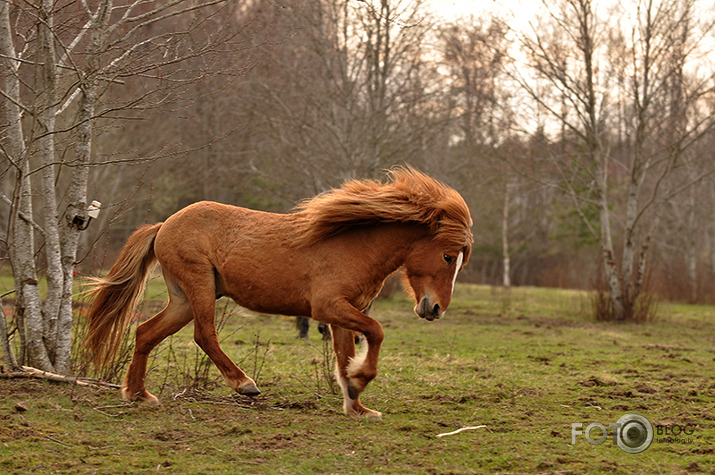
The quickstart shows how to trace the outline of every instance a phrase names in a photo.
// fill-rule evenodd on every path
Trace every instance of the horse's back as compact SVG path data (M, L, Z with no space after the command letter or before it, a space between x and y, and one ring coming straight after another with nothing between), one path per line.
M184 288L197 278L197 273L212 281L214 294L230 297L244 307L261 312L294 315L310 315L307 266L304 260L305 254L298 252L293 244L295 215L270 213L212 202L198 202L179 211L167 219L156 238L155 252L163 268Z

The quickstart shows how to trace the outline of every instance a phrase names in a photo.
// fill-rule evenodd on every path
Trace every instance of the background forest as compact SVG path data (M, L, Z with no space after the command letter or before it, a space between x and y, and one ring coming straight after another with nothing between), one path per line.
M579 39L568 34L579 26L582 2L572 1L551 5L541 18L532 18L534 31L521 33L509 29L508 18L468 17L447 25L419 2L329 1L256 1L212 21L235 22L238 32L231 53L207 60L204 56L180 67L205 72L205 77L134 112L130 120L106 120L95 149L95 163L129 161L90 169L89 196L107 205L99 224L87 230L85 251L95 251L83 264L87 270L110 263L114 251L139 224L161 220L194 201L205 199L285 213L298 201L355 177L383 177L383 169L407 162L456 187L467 198L475 221L476 251L466 279L496 285L504 282L504 250L507 244L511 284L590 288L600 273L599 244L599 211L594 164L587 154L581 114L589 91L584 83ZM648 275L651 289L667 297L694 301L711 299L715 273L715 204L712 52L700 50L713 42L712 19L698 16L695 1L668 0L657 5L620 4L584 20L593 28L597 132L607 154L608 192L616 254L622 252L632 180L640 179L637 202L641 223L639 239L652 238L647 251L652 266ZM640 71L643 26L644 7L652 7L658 22L651 33L652 76ZM639 178L632 175L639 154L652 155ZM108 91L112 101L123 103L130 84ZM161 88L161 77L137 80L144 89ZM649 104L639 104L641 89L650 86Z
M527 285L601 289L611 297L607 304L617 319L627 319L644 290L671 299L714 302L715 275L715 165L714 12L709 2L690 0L645 0L621 3L580 0L547 1L526 24L505 8L446 18L435 9L439 5L419 0L261 0L237 2L1 1L2 107L0 114L0 221L4 227L0 255L13 269L19 289L33 278L19 276L22 246L31 244L37 274L51 274L53 241L66 276L107 268L130 233L140 224L163 220L184 206L203 199L287 213L296 202L353 178L382 178L385 169L407 163L459 189L470 206L475 224L475 250L462 280L499 285ZM65 219L86 221L85 207L93 200L102 202L102 214L84 230L75 229L76 255L65 253L63 226L55 239L48 229Z

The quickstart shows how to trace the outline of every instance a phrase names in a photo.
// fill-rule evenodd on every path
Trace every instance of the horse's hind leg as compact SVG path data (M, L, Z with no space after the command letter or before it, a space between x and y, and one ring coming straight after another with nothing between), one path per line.
M215 284L213 272L204 278L194 275L196 279L191 286L192 291L186 290L194 315L194 338L197 343L213 362L224 378L226 384L240 394L251 396L256 396L261 393L254 381L243 372L225 353L220 347L215 326Z
M192 320L193 316L188 300L179 287L169 278L165 277L169 294L169 302L165 308L155 316L138 326L136 332L136 343L133 357L122 386L122 396L125 400L146 402L154 404L158 404L158 399L146 390L145 381L147 361L149 353L162 341L170 335L175 333Z

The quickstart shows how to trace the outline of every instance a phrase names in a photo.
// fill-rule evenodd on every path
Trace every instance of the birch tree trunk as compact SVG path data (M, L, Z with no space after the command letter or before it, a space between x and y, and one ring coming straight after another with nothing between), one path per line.
M39 136L39 151L41 167L41 195L44 238L44 250L46 261L47 294L42 309L42 317L44 344L50 360L54 360L55 354L58 349L56 343L57 323L63 285L63 279L57 209L55 156L55 144L57 69L54 42L53 0L43 0L39 10L39 33L38 37L41 62L38 67L42 79L36 87L39 98L35 101L39 106L36 116L36 132ZM54 367L37 367L45 371L56 371ZM30 358L34 361L35 355L31 354Z
M596 182L599 210L601 258L609 289L609 297L614 320L623 320L626 316L622 282L614 253L609 204L609 150L603 143L605 132L602 118L599 114L599 98L596 91L595 62L595 35L594 15L591 2L583 0L573 4L576 12L580 36L577 41L582 57L585 73L584 108L586 112L584 130L588 149L587 153L595 167Z
M6 131L8 139L4 149L17 177L16 183L22 184L21 170L19 166L22 160L24 144L19 97L19 81L17 65L8 59L14 52L10 21L9 6L8 2L1 2L0 7L0 51L3 67L7 72L4 83L4 88L6 95L4 102L5 115L7 122ZM4 312L3 312L0 338L3 338L4 363L11 369L18 369L19 365L10 346ZM15 234L27 234L27 230L17 228L19 216L17 204L22 190L16 187L17 193L10 199L5 197L13 209L10 215L10 228L9 237L15 238ZM18 326L22 325L22 315L18 311L16 314ZM15 268L15 256L11 252L10 257L11 266ZM21 279L16 279L16 289L20 288ZM27 227L30 223L24 223Z
M600 242L602 263L609 291L609 297L612 315L615 320L621 320L625 319L625 305L619 272L615 257L612 237L609 204L608 198L607 171L607 159L601 158L602 163L597 173L597 181L599 200Z
M96 80L89 80L82 89L78 117L79 124L77 133L76 152L78 164L73 170L70 185L67 191L67 198L69 202L61 235L61 264L64 285L61 290L61 305L58 311L58 321L56 335L57 346L56 359L56 371L61 374L69 374L71 367L71 358L72 294L77 253L80 236L80 229L72 223L75 216L79 216L81 221L86 222L87 218L87 186L89 171L88 165L91 157L93 120L96 106Z
M692 187L688 190L687 199L688 207L686 220L687 224L686 249L685 249L687 268L687 272L690 295L689 297L691 302L694 303L698 301L698 277L697 273L698 253L698 237L700 236L696 213L697 209L696 196L696 189Z
M75 151L77 163L73 170L70 184L66 196L68 203L65 226L62 227L61 240L61 263L64 280L59 311L56 339L58 348L56 358L56 369L61 374L70 373L71 365L72 290L80 233L78 226L72 224L76 215L83 222L87 222L87 188L92 150L92 139L97 99L99 60L101 49L106 40L111 1L102 1L91 21L86 73L79 87L81 92L77 117L77 129Z
M141 76L149 82L156 71L215 51L218 44L225 45L236 33L228 30L223 38L211 22L204 22L195 15L204 8L207 19L229 4L224 0L131 2L116 8L112 0L100 0L91 4L80 0L59 5L53 0L40 0L19 6L14 2L0 1L0 64L4 81L0 88L7 126L0 135L0 156L8 158L15 181L12 198L0 193L1 200L9 208L8 250L15 281L15 317L18 328L19 351L15 355L4 317L0 329L6 364L11 367L28 364L44 371L68 374L72 367L72 292L80 233L88 223L87 190L95 124L105 111L100 110L101 83L123 83L115 77ZM137 91L136 97L117 107L131 110L154 91ZM48 291L43 302L38 283L38 269L44 263ZM62 166L72 154L65 148L58 150L58 140L75 145L71 166ZM159 22L165 22L168 28L148 28ZM180 83L191 82L182 69ZM194 79L204 77L207 71L201 70ZM180 15L187 15L186 22L177 21ZM207 29L194 37L195 29ZM163 80L164 70L155 74Z
M19 353L21 362L28 357L32 363L51 371L52 366L43 341L44 330L41 309L41 301L35 262L32 193L30 178L29 154L25 144L22 122L22 103L20 95L19 63L13 61L17 56L12 40L9 6L9 2L1 2L0 7L0 48L5 68L8 72L5 82L5 108L7 120L7 139L4 147L5 153L15 170L15 188L11 203L10 228L9 236L12 241L8 247L16 288L16 315L19 331L27 336L21 342Z
M502 214L502 235L501 233L502 240L503 262L503 287L508 290L511 286L510 267L510 257L508 233L509 229L509 218L510 196L510 188L508 178L506 178L505 181L504 200Z

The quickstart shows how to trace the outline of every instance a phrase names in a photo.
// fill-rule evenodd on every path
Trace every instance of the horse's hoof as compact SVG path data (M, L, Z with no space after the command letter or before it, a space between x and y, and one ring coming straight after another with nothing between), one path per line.
M363 407L362 406L361 411L351 414L356 417L359 417L374 420L382 420L382 412L376 411Z
M131 402L138 402L144 404L156 406L161 404L157 397L145 390L133 392L135 393L131 393L127 388L123 387L121 390L122 398L124 401Z
M261 392L257 386L253 383L252 382L238 388L237 392L240 394L253 397L257 396L261 394Z
M359 389L353 386L348 383L347 390L348 396L351 400L355 400L357 399L364 388Z
M346 415L360 418L364 418L374 420L382 420L382 413L378 411L375 411L365 407L358 403L351 408L346 411Z
M360 375L351 375L347 382L347 392L349 397L354 400L358 398L359 396L365 389L368 384L375 377L367 377Z

